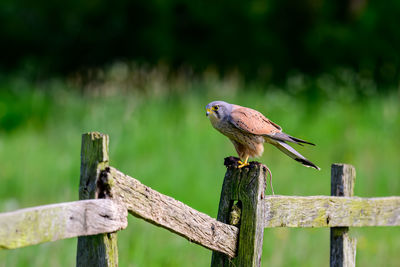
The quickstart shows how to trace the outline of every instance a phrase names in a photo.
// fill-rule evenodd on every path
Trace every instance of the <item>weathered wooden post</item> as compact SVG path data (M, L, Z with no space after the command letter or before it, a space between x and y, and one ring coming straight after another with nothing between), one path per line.
M255 162L251 162L250 166L238 169L238 158L230 157L225 159L225 165L227 169L223 184L219 206L217 221L237 226L239 229L239 235L237 247L236 257L231 258L219 252L213 252L211 265L212 267L221 266L232 266L236 267L245 266L247 267L260 266L261 262L265 215L264 197L266 176L266 168L262 164Z
M332 227L330 230L330 267L346 267L355 266L356 252L356 239L349 236L349 227ZM353 197L354 193L355 177L356 172L353 166L346 164L332 164L331 171L331 196Z
M99 175L101 171L108 167L109 161L108 147L109 141L109 136L95 132L91 132L82 135L81 158L81 169L79 191L79 200L101 198L109 198L108 194L110 183L106 180L99 179ZM117 234L113 233L88 236L78 237L77 254L77 266L118 266Z

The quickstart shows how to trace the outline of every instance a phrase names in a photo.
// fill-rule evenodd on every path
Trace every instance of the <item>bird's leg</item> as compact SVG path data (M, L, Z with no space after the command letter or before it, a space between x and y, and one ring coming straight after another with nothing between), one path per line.
M247 155L245 160L243 163L240 159L238 162L240 165L237 167L240 168L250 165L248 162L248 160L249 156Z

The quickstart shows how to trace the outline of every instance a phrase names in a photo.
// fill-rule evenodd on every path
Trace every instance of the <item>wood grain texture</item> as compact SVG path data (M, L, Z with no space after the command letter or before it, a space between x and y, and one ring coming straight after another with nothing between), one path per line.
M80 180L79 189L79 200L98 198L98 178L101 170L108 166L109 160L108 150L109 148L109 136L96 132L90 132L82 135L81 152Z
M105 180L99 180L100 172L108 166L109 162L108 148L109 146L109 136L95 132L90 132L82 135L81 160L81 171L79 191L79 197L82 201L83 199L104 198L110 198L109 192L111 185ZM77 253L77 266L118 266L117 233L110 233L108 234L102 234L78 238Z
M331 169L331 196L339 196L352 197L354 194L354 190L356 174L355 168L353 166L346 164L332 164Z
M330 267L351 267L355 266L356 258L356 239L349 236L349 227L332 227L330 230ZM341 197L351 197L354 195L355 175L355 169L353 166L345 164L332 164L331 169L331 195ZM379 217L377 213L375 217Z
M101 233L108 233L117 231L126 228L127 224L127 212L125 207L117 204L110 200L102 199L96 200L87 200L48 205L18 210L13 212L3 213L0 214L0 249L13 249L36 244L79 236L95 235Z
M160 226L186 238L190 241L198 244L213 250L219 251L233 257L236 251L236 243L238 231L237 227L225 224L218 221L205 214L198 211L168 196L162 194L144 185L137 180L122 173L115 168L109 167L102 174L102 179L108 180L112 185L110 193L113 199L125 204L129 212L133 215L143 219L155 225Z
M337 227L331 228L330 237L330 266L335 267L347 267L356 266L356 243L357 245L356 239L351 237L349 234L349 227Z
M293 196L282 196L277 195L266 197L266 210L265 227L352 227L375 226L400 226L400 197L365 198L351 197L307 196L309 197Z
M228 168L224 179L218 213L218 220L225 223L234 223L239 225L239 235L237 252L235 257L233 258L214 251L212 256L211 267L222 266L261 266L261 260L263 241L265 206L264 197L266 170L262 164L255 162L251 162L249 167L238 169L237 158L230 157L225 159L225 164Z

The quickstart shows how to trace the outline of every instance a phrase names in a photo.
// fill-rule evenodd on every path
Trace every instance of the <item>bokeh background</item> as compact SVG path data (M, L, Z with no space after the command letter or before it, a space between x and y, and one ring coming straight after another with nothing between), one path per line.
M400 2L394 0L380 1L356 0L342 1L310 0L288 1L277 0L225 1L183 1L179 0L117 1L69 1L61 3L47 0L29 1L1 0L0 8L0 213L31 206L78 200L81 133L99 131L110 135L110 164L160 192L173 197L215 218L224 174L223 158L236 153L229 140L214 130L205 116L205 105L214 100L223 100L257 109L282 126L287 133L317 143L317 147L295 147L323 169L319 172L302 166L272 147L266 146L265 153L259 160L272 169L275 193L285 195L330 195L330 164L336 162L353 163L357 171L355 194L362 197L400 195L400 158L400 33L399 29ZM128 228L119 233L119 266L209 266L211 252L167 231L130 216ZM267 266L329 266L329 229L296 229L265 229L262 265ZM400 266L400 228L351 228L352 234L358 238L357 261L359 266ZM71 266L75 264L76 238L9 251L0 250L0 266Z

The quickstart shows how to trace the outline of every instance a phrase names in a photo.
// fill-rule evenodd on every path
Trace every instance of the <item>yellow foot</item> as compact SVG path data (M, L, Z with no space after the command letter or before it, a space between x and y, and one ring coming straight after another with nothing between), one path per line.
M243 168L243 167L251 165L247 162L248 161L243 162L239 160L238 162L239 164L238 168Z

